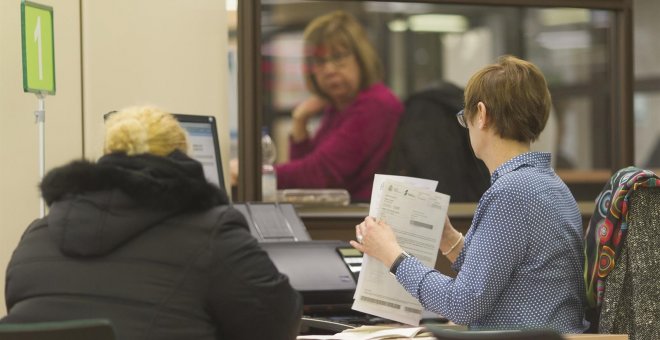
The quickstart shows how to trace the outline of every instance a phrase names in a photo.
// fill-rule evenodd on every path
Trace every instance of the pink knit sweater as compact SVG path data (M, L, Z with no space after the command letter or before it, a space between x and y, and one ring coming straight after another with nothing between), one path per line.
M333 107L326 107L318 132L311 138L298 143L290 142L290 162L275 166L279 189L294 188L342 188L348 190L353 202L369 202L374 174L384 166L399 120L403 112L403 106L396 96L382 83L377 83L360 93L349 107L340 112Z

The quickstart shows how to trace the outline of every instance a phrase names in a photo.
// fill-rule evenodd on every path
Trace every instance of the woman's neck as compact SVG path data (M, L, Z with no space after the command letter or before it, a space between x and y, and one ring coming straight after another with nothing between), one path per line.
M529 152L531 149L529 143L495 137L489 144L488 150L482 158L482 159L488 168L491 174L504 163L519 155Z
M332 102L337 111L340 112L344 111L346 108L350 106L357 96L358 95L354 95L352 96L348 96L340 98L334 98Z

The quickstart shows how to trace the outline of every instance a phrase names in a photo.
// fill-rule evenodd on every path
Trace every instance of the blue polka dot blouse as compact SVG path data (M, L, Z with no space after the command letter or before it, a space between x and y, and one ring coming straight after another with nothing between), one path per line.
M583 320L584 285L582 280L584 259L581 217L576 202L566 186L550 167L550 153L529 152L518 156L501 165L491 176L491 186L480 199L471 227L465 237L464 247L453 265L458 274L456 278L451 278L423 265L418 259L412 257L403 261L396 272L397 279L427 310L437 313L458 324L468 325L472 329L488 329L551 328L564 333L582 333L587 325Z

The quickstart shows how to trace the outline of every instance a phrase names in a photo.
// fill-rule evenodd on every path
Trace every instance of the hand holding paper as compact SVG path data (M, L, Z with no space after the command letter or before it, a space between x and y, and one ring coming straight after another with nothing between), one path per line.
M389 275L389 267L403 250L414 256L427 266L433 267L437 256L449 202L449 196L434 192L437 182L407 177L376 175L372 192L370 215L386 223L378 223L370 217L356 227L356 237L361 235L362 243L350 242L353 246L365 253L362 267L354 297L353 309L370 314L407 324L418 325L421 318L422 305L406 291L393 276Z
M351 240L351 245L362 252L368 254L383 263L388 269L396 258L403 250L397 241L396 236L390 226L382 221L379 221L374 218L369 216L360 224L356 228L356 233L361 239L360 243Z

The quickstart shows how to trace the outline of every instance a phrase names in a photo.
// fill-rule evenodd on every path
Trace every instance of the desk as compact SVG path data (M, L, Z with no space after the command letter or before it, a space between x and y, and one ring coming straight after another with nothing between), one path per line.
M629 339L628 335L622 334L565 334L561 336L566 340L627 340ZM418 337L414 340L437 340L436 338L432 337ZM401 340L411 340L409 339L398 339Z
M355 226L364 220L368 214L369 208L369 204L364 203L362 204L353 204L346 206L313 206L295 205L296 211L302 220L313 240L342 240L347 241L355 238ZM473 215L476 209L476 203L451 203L448 210L448 214L453 226L459 231L466 234L471 224ZM593 201L585 201L577 203L583 219L583 226L586 230L590 218L593 213L595 205ZM444 274L454 278L456 274L451 270L449 261L443 256L440 253L437 258L435 268Z
M304 339L308 340L312 339L325 340L339 339L343 335L351 335L351 339L369 339L372 335L375 336L382 331L391 330L388 335L396 334L396 336L405 336L411 333L405 330L409 329L417 332L418 330L413 330L412 328L416 329L427 326L426 329L422 329L418 336L411 338L393 338L387 337L387 339L400 340L410 339L423 340L438 340L432 336L419 336L422 335L430 335L431 329L438 328L445 330L458 331L450 333L455 334L466 333L472 335L479 335L480 331L469 332L467 327L463 325L458 325L451 322L446 323L429 323L418 326L412 326L396 323L377 325L366 325L351 329L346 329L339 333L332 332L324 333L329 335L312 335L308 333L302 333L299 339ZM566 340L628 340L629 336L625 334L562 334L562 338ZM492 332L483 332L492 336Z
M566 340L627 340L629 339L628 335L622 334L563 334L562 337ZM414 340L438 340L434 337L428 337L415 337ZM412 338L399 338L397 339L390 339L393 340L409 340ZM328 339L329 336L319 336L318 339Z
M562 337L566 340L627 340L629 339L628 335L614 334L564 334ZM415 338L415 340L438 340L433 337L418 337L420 338ZM403 340L410 340L408 339L400 339Z
M629 339L628 335L624 334L573 334L569 335L564 335L563 337L568 340L627 340Z
M566 340L627 340L629 339L628 335L622 334L563 334L562 338ZM423 336L425 337L415 337L414 340L438 340L434 337ZM331 338L330 336L320 336L314 339L326 339ZM389 338L392 340L409 340L412 338L394 338L396 339ZM313 339L308 337L307 339Z

